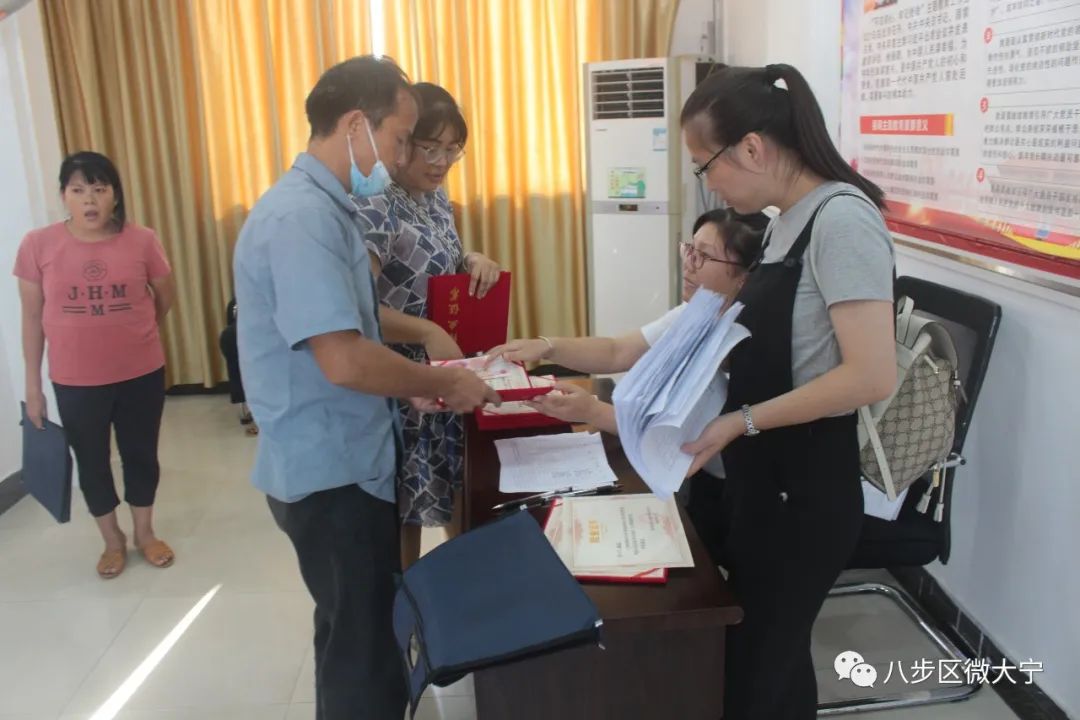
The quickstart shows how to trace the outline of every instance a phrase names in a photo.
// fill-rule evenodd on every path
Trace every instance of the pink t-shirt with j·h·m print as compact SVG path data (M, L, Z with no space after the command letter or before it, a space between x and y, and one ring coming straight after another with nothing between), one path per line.
M169 275L171 270L160 242L152 230L130 223L118 234L98 242L80 241L61 222L31 231L24 239L18 251L14 273L19 279L42 285L44 296L43 321L51 379L61 385L96 386L117 383L151 373L164 365L164 354L159 333L153 296L148 286L149 282Z

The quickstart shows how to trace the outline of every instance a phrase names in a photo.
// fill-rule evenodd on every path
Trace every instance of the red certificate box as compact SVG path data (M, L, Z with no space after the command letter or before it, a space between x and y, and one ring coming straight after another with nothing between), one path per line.
M954 116L950 114L893 115L883 116L860 116L860 132L864 135L938 136L952 136L954 132Z
M510 414L500 414L483 409L479 407L474 413L479 430L488 431L542 427L565 426L570 429L570 424L560 420L535 411Z
M465 356L481 353L506 342L508 327L511 281L511 273L502 271L499 279L483 298L471 297L468 293L471 277L465 273L430 277L427 302L428 318L452 335Z
M519 402L511 401L505 403L499 408L490 405L476 409L475 414L478 428L482 430L498 430L524 428L556 426L565 426L569 428L570 424L531 409ZM532 385L547 392L551 390L557 380L552 376L535 376L530 379Z
M543 376L534 378L527 373L524 364L499 359L489 363L489 356L477 356L452 360L430 361L432 367L459 367L473 371L481 379L495 390L503 401L518 401L531 400L552 391L554 383Z

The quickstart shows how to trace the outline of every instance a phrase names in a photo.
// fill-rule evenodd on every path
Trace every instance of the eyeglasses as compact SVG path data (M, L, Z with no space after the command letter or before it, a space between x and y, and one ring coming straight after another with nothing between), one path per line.
M427 146L414 144L414 148L421 153L425 161L429 164L438 164L440 160L445 160L447 165L452 165L464 155L464 149L460 146L452 146L448 148L444 148L437 146Z
M726 145L712 155L708 161L700 167L693 170L695 177L700 178L706 174L716 159L731 146Z
M691 266L694 271L699 270L704 266L706 262L713 262L742 267L742 263L725 259L716 258L699 250L690 242L680 240L679 245L682 256Z

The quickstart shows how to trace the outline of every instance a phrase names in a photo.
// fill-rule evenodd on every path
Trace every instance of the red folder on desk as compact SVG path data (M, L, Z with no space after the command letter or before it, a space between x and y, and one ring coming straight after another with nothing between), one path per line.
M468 274L435 276L429 279L427 307L429 319L445 329L456 341L463 353L468 356L484 352L505 342L507 338L511 284L509 272L502 272L498 281L482 299L468 295L471 278Z

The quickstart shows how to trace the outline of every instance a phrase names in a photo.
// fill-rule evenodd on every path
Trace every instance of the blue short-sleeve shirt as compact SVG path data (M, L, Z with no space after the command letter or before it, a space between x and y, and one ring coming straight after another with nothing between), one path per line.
M376 497L393 503L397 440L396 401L357 392L332 384L319 368L308 342L311 337L338 331L354 331L381 343L377 297L361 223L357 222L356 209L339 180L317 158L302 152L288 172L255 204L239 235L234 256L239 354L245 394L260 431L253 480L254 487L283 502L294 502L314 492L355 484Z

